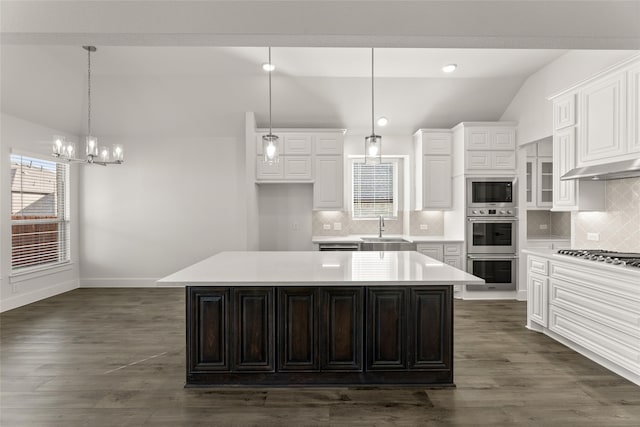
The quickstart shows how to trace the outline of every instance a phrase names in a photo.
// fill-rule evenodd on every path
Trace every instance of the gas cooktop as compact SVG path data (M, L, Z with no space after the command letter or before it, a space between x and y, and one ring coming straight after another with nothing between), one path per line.
M623 265L633 267L640 268L640 253L627 253L594 249L596 250L566 249L560 249L557 254L567 255L588 260L603 262L618 265Z

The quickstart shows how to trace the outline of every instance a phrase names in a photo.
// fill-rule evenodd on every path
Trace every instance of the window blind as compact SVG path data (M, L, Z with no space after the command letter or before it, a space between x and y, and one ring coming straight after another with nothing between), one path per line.
M396 216L394 198L396 196L394 190L394 171L395 163L366 164L361 162L353 162L353 218L376 218L381 215L387 218Z
M11 263L13 271L33 267L38 267L70 261L70 244L69 209L67 189L68 181L68 165L19 155L11 155L11 213L12 235L12 254Z

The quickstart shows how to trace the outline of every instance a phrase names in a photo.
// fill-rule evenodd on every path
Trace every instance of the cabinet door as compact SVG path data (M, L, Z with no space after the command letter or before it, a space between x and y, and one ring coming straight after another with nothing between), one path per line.
M549 279L545 277L530 273L529 272L527 279L527 290L529 313L529 319L534 322L539 324L542 326L547 327L548 323L548 293Z
M314 136L314 151L316 155L342 155L343 151L343 147L344 135L341 133L319 133Z
M324 208L339 209L343 207L343 169L342 156L316 156L315 161L315 180L313 192L314 194L314 209L326 209Z
M596 82L584 88L580 93L580 115L578 152L579 156L578 166L585 164L603 163L601 160L626 154L626 100L625 73L618 73Z
M444 263L445 263L455 268L461 269L461 265L460 258L459 256L445 256L444 259Z
M284 134L284 155L311 155L311 134L302 134L292 133L290 134Z
M236 339L234 369L240 371L274 371L274 355L275 351L274 340L274 288L243 288L234 290L234 324L232 330Z
M575 167L575 128L567 128L554 133L553 181L553 208L556 210L570 210L576 206L576 182L572 180L566 181L561 181L560 177Z
M425 132L422 137L423 147L423 155L451 155L452 141L452 134L443 132Z
M516 165L515 155L515 151L498 151L494 152L490 152L490 159L491 169L496 170L508 170L515 169Z
M286 287L278 289L278 323L279 371L315 371L319 370L318 347L318 288L292 288Z
M321 352L321 370L326 371L362 371L363 347L364 340L363 325L363 288L327 288L322 290L321 323Z
M410 312L408 317L409 325L410 346L412 349L409 363L410 369L421 369L446 368L452 365L453 354L452 343L447 333L452 327L451 289L447 287L438 289L411 289L411 295Z
M310 180L312 175L311 172L311 156L285 156L280 160L284 162L284 179L306 180Z
M575 112L576 102L576 94L571 94L553 101L553 115L554 129L557 130L570 126L576 125L576 116Z
M424 156L423 163L423 209L435 208L436 209L451 208L452 188L451 182L452 178L451 160L451 156Z
M536 185L536 206L542 208L550 208L553 204L553 158L547 158L539 157L537 160L536 170L537 174Z
M491 148L491 143L490 130L486 128L480 128L478 129L470 129L465 132L466 138L466 150L486 150Z
M256 178L259 180L276 180L284 178L283 157L281 157L277 163L272 163L264 162L263 157L257 157L256 164Z
M526 163L526 203L528 208L536 208L536 201L535 199L536 191L535 187L537 179L536 178L536 172L537 162L535 157L528 157Z
M629 104L628 121L629 134L628 139L628 151L632 153L640 152L640 62L629 70L628 106Z
M417 245L417 250L418 252L435 259L439 261L443 261L443 244L424 244L422 243Z
M390 370L407 369L407 341L406 320L407 312L406 289L379 287L381 288L368 288L367 296L367 370Z
M228 371L230 367L229 354L230 350L229 339L229 289L221 288L195 287L197 288L187 288L187 312L189 328L187 332L187 354L188 372L195 371Z
M466 167L467 170L487 170L491 168L491 157L490 152L482 151L465 151Z
M515 130L511 129L491 129L491 149L500 150L515 150Z

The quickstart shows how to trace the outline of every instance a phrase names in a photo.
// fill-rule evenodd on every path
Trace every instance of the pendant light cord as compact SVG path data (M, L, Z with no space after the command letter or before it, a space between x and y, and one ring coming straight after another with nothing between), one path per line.
M91 136L91 81L91 48L87 49L88 55L88 135Z
M268 74L269 84L269 135L272 135L272 105L271 86L271 72L272 74L271 65L272 65L271 60L271 47L269 47L268 50L268 56L269 70Z
M371 51L371 72L372 80L371 78L372 98L372 136L375 135L374 122L375 124L374 103L374 48L372 48Z

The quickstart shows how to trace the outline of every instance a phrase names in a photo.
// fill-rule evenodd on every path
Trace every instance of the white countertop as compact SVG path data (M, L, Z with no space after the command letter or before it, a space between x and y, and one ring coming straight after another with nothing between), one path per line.
M456 239L446 238L442 236L418 236L391 234L383 234L383 238L401 238L410 242L418 243L439 242L452 242L459 243L464 242L464 239ZM379 237L376 235L348 235L346 236L312 236L312 243L361 243L363 238Z
M522 253L538 256L557 261L567 262L589 268L589 267L601 269L605 271L638 277L638 284L640 284L640 268L630 267L601 262L593 261L567 255L562 255L557 253L557 249L533 248L526 248L521 250Z
M483 284L484 280L414 251L370 252L270 252L222 252L159 280L159 284L201 285L214 284L224 284L236 286L270 286L300 284L319 286L354 285L430 285Z

